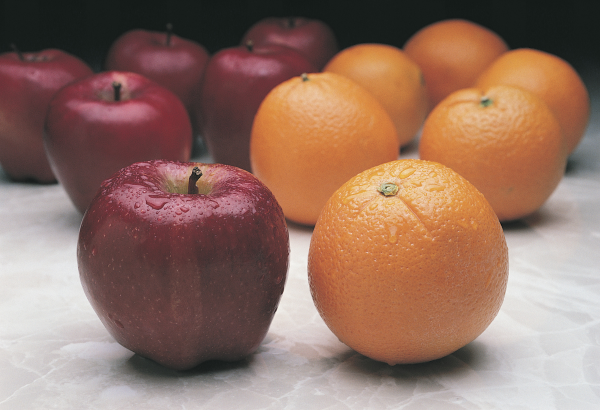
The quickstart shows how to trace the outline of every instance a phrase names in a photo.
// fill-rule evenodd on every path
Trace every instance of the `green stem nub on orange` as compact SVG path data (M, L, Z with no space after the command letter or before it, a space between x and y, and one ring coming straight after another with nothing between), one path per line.
M382 183L378 189L378 190L382 195L387 196L393 196L397 194L399 189L398 185L394 183Z
M487 96L483 96L480 101L480 106L484 108L489 106L493 104L493 100Z
M192 170L188 183L188 194L197 194L199 193L198 188L196 184L199 179L202 175L202 172L199 167L195 166Z

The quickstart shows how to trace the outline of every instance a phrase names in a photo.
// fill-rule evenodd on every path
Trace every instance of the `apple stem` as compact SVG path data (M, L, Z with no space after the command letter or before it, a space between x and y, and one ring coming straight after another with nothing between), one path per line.
M171 39L173 26L172 25L171 23L167 23L166 28L166 46L170 46Z
M198 194L198 188L196 184L199 179L202 175L202 172L199 167L195 166L192 170L188 183L188 194Z
M24 57L22 53L16 45L17 44L11 43L11 47L21 61L24 61Z
M304 82L309 81L309 78L307 73L302 73L301 76L302 81Z
M248 40L246 43L246 47L249 52L252 52L253 50L254 45L254 41L252 40Z
M114 100L116 101L120 101L121 97L121 89L122 85L120 82L114 81L112 84L112 85L114 92Z
M288 24L288 28L294 28L296 25L296 21L295 17L289 17L287 22Z

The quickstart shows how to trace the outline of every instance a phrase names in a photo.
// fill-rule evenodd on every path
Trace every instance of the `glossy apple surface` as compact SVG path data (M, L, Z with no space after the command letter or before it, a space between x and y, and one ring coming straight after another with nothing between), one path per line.
M86 295L105 327L120 344L140 355L177 370L189 369L209 360L237 361L247 357L257 349L267 333L283 292L289 264L289 235L282 211L271 192L253 175L238 168L220 164L181 163L166 161L149 161L131 165L104 182L83 218L78 241L77 258L81 281ZM203 173L192 185L199 193L188 193L189 180L195 166Z
M250 134L254 117L261 102L271 89L283 81L306 72L316 72L316 68L298 52L288 47L273 45L257 46L245 45L223 49L213 55L206 66L202 89L199 95L198 116L201 120L203 137L207 147L215 162L232 165L251 171L249 155Z
M320 70L324 67L327 62L339 51L339 46L335 35L330 26L320 20L300 17L269 17L259 21L252 25L244 35L241 44L246 44L249 40L253 41L255 45L272 44L279 44L293 48L299 51Z
M195 41L177 36L172 31L170 25L165 32L137 29L131 30L118 37L109 48L105 64L107 70L136 72L147 77L175 93L182 101L189 113L193 116L192 103L196 95L199 91L204 70L209 58L209 54L205 47Z
M156 159L187 161L191 156L192 134L190 121L184 106L174 93L143 76L130 72L109 71L96 74L74 82L61 89L50 102L47 115L44 142L52 169L77 209L83 214L103 181L122 168L135 162Z
M57 182L46 157L43 143L44 121L49 102L58 89L74 80L94 74L92 69L83 61L77 57L58 49L48 49L37 52L11 52L0 54L0 164L10 179L17 181L33 181L41 183Z

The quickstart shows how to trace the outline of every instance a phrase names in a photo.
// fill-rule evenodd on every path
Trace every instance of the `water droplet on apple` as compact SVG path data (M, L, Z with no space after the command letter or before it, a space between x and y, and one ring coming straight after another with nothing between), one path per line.
M146 204L152 208L156 210L160 210L161 209L169 202L169 198L168 197L153 195L148 195L145 200Z
M181 209L180 210L185 213L189 211L189 208L187 206L183 206L179 208Z
M118 326L120 328L124 328L124 326L119 320L115 318L113 314L109 313L108 316L108 318L114 322L116 326Z
M138 209L141 205L141 203L139 202L135 202L134 207L136 209Z

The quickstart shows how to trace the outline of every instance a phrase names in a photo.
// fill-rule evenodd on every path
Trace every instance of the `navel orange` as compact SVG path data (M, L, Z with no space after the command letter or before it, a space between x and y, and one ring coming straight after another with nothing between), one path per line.
M385 109L370 93L350 79L335 73L314 73L293 78L276 86L263 100L254 119L250 144L250 158L253 172L274 194L288 219L299 224L314 225L323 206L336 189L351 177L368 168L398 158L399 152L399 143L394 125Z
M502 228L492 208L482 194L470 183L452 170L440 164L416 159L402 159L380 165L363 172L346 182L327 202L314 229L309 248L308 273L311 293L316 307L326 324L341 341L358 352L375 360L393 364L425 362L446 356L474 340L489 326L499 311L505 294L508 276L508 251Z

